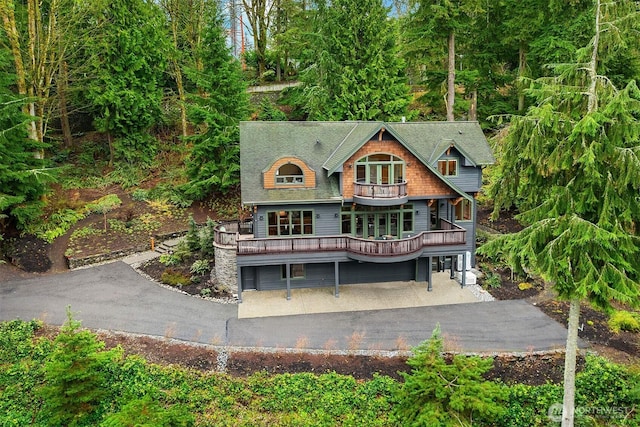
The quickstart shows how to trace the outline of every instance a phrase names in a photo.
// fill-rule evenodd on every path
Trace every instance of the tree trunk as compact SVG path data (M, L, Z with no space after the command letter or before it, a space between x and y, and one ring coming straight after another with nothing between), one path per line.
M568 323L568 330L565 355L564 380L563 415L562 416L562 427L573 427L574 423L575 407L575 382L578 333L578 326L580 314L580 301L577 297L570 300L570 307Z
M19 34L17 29L14 10L15 6L12 0L2 0L0 3L0 13L2 16L3 26L9 40L14 61L16 73L16 83L19 95L27 96L34 95L27 88L26 74L22 56ZM31 122L28 127L29 135L31 139L37 140L35 122ZM33 103L23 106L23 112L27 115L33 116L35 111Z
M37 75L38 67L38 61L36 55L36 46L38 39L37 22L39 22L39 9L37 0L30 0L27 2L28 18L28 32L29 36L28 43L29 61L30 65L29 67L33 81L27 87L28 96L32 99L38 98L34 89L36 80L39 76ZM30 115L35 119L30 123L29 130L29 137L34 140L42 141L41 134L41 123L36 123L36 118L41 109L36 107L36 103L32 100L29 104L29 109Z
M69 148L73 146L73 139L69 121L66 96L68 84L68 71L66 62L63 62L60 67L59 71L57 84L59 109L61 125L61 128L63 136L64 147Z
M472 121L477 121L477 89L474 89L471 94L471 100L469 108L469 120Z
M447 91L446 111L447 121L455 121L454 114L455 90L455 31L450 31L448 43L448 68Z
M187 137L187 120L186 103L182 75L181 70L181 66L178 60L174 58L172 61L174 69L177 88L178 92L180 113L181 115L181 132L183 137ZM172 31L174 48L177 52L179 48L178 43L178 17L179 15L176 3L169 3L165 6L169 9L168 13L171 20L171 27Z
M112 139L111 133L107 132L108 145L109 149L109 167L113 167L114 163L115 154L114 151L115 151Z
M174 64L176 76L176 81L179 99L179 106L181 114L181 124L182 136L185 137L187 136L187 120L186 101L181 71L180 66L177 61L174 61Z
M526 68L526 49L523 43L520 44L519 53L518 78L522 78L524 76ZM525 95L523 89L522 81L518 81L518 112L523 112L525 107Z

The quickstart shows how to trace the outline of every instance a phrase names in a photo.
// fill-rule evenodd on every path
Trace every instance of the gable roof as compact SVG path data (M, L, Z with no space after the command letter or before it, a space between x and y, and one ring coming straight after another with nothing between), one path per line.
M240 122L240 154L242 201L246 204L262 204L281 201L304 203L337 202L341 200L337 176L332 174L341 168L344 162L383 128L389 132L433 172L432 164L453 144L473 165L481 166L494 163L494 157L481 129L477 122L419 122L397 123L351 121L335 122L287 122ZM260 172L265 170L276 160L283 157L297 157L305 161L310 168L316 171L317 186L313 189L264 189Z

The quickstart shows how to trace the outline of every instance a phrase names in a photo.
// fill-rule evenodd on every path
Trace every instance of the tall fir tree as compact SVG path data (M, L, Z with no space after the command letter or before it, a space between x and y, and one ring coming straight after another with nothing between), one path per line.
M106 366L109 362L120 360L123 355L121 348L104 350L104 343L97 340L96 336L89 331L80 329L80 322L74 319L68 307L67 312L67 320L54 342L54 349L48 357L44 367L45 373L45 383L39 388L39 393L44 402L43 408L51 425L78 426L96 424L97 420L94 415L103 398L107 397L107 392L103 387L106 380Z
M226 37L219 11L212 3L206 11L200 56L202 60L202 69L187 69L186 75L196 84L199 94L189 97L188 115L191 121L198 127L197 134L187 139L194 145L186 161L187 171L190 182L183 187L188 196L197 200L202 199L216 191L226 192L239 183L239 121L247 118L249 109L246 88L239 62L232 55L226 44Z
M560 298L570 302L565 362L563 426L572 426L574 418L575 370L580 303L585 299L605 309L610 308L613 300L632 305L640 304L640 238L638 234L640 219L640 91L634 80L618 90L606 76L599 74L601 57L623 31L617 26L638 18L632 3L625 0L603 6L596 0L594 36L588 47L579 51L579 63L557 66L554 77L536 80L529 91L538 102L523 116L513 117L500 156L500 178L491 189L496 209L507 207L516 201L522 210L520 217L529 226L518 233L501 237L482 247L479 252L502 256L517 269L537 273L553 285Z
M90 80L86 95L94 115L96 127L99 131L106 133L109 145L111 164L115 160L127 161L133 164L147 165L154 159L156 144L149 134L149 128L160 121L163 90L161 84L166 67L169 43L165 29L165 20L157 4L148 0L117 0L113 1L99 0L90 5L94 15L90 22L100 28L90 52Z
M448 426L453 425L470 426L479 421L490 422L505 412L504 402L507 396L507 389L495 382L485 380L484 375L493 367L493 359L476 356L454 355L450 363L445 359L443 339L438 325L429 340L422 343L413 349L413 356L406 361L411 368L411 373L401 373L404 381L396 391L396 398L398 402L394 407L394 413L400 426Z
M407 26L404 32L405 38L405 55L420 66L426 66L427 78L433 80L434 76L441 80L439 76L446 75L446 84L441 86L446 87L445 100L446 120L451 121L455 120L454 108L456 96L456 59L459 54L456 49L460 44L457 39L465 30L467 39L473 36L467 30L471 28L478 15L482 11L481 2L477 0L413 0L410 5L411 12L406 20ZM447 73L441 73L444 67Z
M29 101L24 98L11 93L10 87L14 82L14 76L6 70L11 70L10 59L4 50L0 50L0 240L5 231L4 227L12 221L20 230L39 216L43 207L41 199L47 190L47 185L53 178L45 166L44 160L35 158L34 153L43 149L45 145L28 137L27 127L31 123L31 118L23 113L22 107Z
M388 18L388 10L380 0L336 0L329 3L319 2L316 21L318 25L317 36L313 41L316 63L307 69L303 76L305 108L310 120L398 120L408 114L407 108L410 101L409 87L406 81L403 62L399 55L397 43L397 29L394 22Z

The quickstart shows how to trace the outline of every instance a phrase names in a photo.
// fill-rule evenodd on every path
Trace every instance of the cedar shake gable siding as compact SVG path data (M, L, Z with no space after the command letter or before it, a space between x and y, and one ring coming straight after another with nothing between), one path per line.
M343 195L344 199L349 200L353 198L354 192L355 175L356 171L355 164L361 158L371 154L382 153L391 154L400 158L405 162L405 179L407 182L407 192L409 197L422 197L445 196L456 194L453 190L432 172L408 150L396 140L379 140L375 139L369 141L347 160L343 169Z
M285 157L275 161L270 168L263 172L263 181L265 189L305 188L316 188L316 172L308 166L304 161L294 157ZM302 171L304 178L304 182L301 184L276 184L276 176L279 169L283 166L289 164L297 165Z

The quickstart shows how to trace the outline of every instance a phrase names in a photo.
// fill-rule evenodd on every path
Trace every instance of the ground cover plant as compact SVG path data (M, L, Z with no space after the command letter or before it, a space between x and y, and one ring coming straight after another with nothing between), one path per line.
M89 426L127 426L139 418L141 412L146 414L145 422L152 420L155 426L348 426L398 426L413 425L396 408L412 404L412 397L404 394L403 387L415 381L423 381L431 376L447 393L437 393L429 399L436 405L457 405L449 398L456 394L458 399L480 387L489 387L504 397L491 403L495 409L489 418L478 411L471 421L466 417L443 425L506 426L553 426L549 411L561 400L562 390L559 384L527 385L488 381L476 375L489 363L462 356L451 358L438 351L437 340L428 342L409 361L413 369L401 381L385 375L375 375L366 381L333 372L272 375L264 371L245 376L219 372L212 366L204 370L151 363L136 355L126 354L122 346L108 349L98 336L82 328L71 318L57 335L43 335L44 325L37 321L13 321L0 323L0 426L41 426L62 425ZM596 356L587 356L584 368L577 378L578 425L640 425L640 415L637 410L640 400L638 372ZM60 387L75 390L75 397L56 401L44 399ZM450 373L458 372L455 377L440 382L436 365ZM82 366L83 387L71 387L82 377L74 375L76 366ZM470 395L464 406L469 407L475 399Z

